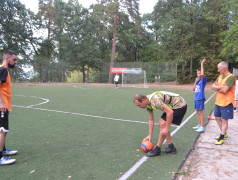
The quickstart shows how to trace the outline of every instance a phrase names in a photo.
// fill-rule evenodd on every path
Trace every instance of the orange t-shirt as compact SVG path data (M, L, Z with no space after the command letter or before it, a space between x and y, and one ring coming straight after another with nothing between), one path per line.
M3 100L8 111L11 111L11 82L10 75L7 68L6 68L2 66L0 66L0 81L2 81L2 84L0 86L0 90Z

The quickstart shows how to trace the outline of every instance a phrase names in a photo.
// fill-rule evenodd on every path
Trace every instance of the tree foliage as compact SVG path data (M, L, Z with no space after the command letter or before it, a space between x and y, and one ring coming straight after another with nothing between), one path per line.
M223 60L229 61L231 67L238 65L238 47L237 49L238 29L237 16L238 0L158 0L152 13L141 15L139 12L139 0L97 0L96 4L91 5L89 9L84 8L77 0L39 0L39 11L35 14L27 9L17 0L0 0L0 55L7 49L11 49L17 51L20 59L18 68L14 71L13 80L25 80L27 77L23 70L25 66L31 66L34 70L33 79L41 82L46 81L65 82L68 75L75 71L81 71L83 82L90 81L89 72L98 72L99 76L95 79L101 79L104 74L109 73L109 69L105 72L102 65L112 61L119 62L169 62L178 64L178 80L183 83L192 81L196 75L196 70L200 65L202 59L207 57L207 62L205 65L205 70L209 80L214 80L217 75L217 63ZM113 37L114 39L114 50L113 47Z

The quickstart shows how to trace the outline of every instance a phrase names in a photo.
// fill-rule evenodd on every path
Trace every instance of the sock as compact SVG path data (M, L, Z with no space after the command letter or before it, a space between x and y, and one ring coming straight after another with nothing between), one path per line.
M160 150L160 147L156 146L155 149Z
M3 156L2 155L2 150L0 153L0 160Z
M6 151L5 145L4 144L3 151Z
M220 134L219 140L220 139L224 139L224 135Z
M174 144L172 143L170 144L168 144L171 149L173 149L174 148Z

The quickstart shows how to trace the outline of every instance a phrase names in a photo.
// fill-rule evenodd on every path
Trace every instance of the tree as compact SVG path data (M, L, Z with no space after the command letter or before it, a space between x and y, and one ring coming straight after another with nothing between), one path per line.
M225 3L224 9L222 10L226 11L229 15L227 17L229 23L228 24L228 30L227 30L223 32L224 38L225 39L221 40L222 44L222 47L221 56L229 62L236 63L238 66L238 50L237 46L238 42L238 16L237 12L238 6L238 1L236 0L226 0Z
M11 49L15 51L19 54L20 61L18 61L18 66L14 69L12 73L12 77L13 81L16 80L20 81L26 79L27 77L23 70L24 66L30 63L29 60L29 54L32 52L31 47L35 47L38 39L33 36L33 32L36 27L36 21L34 17L34 13L26 9L24 5L19 2L21 1L13 0L1 0L0 7L0 47L1 51L0 54L6 50Z

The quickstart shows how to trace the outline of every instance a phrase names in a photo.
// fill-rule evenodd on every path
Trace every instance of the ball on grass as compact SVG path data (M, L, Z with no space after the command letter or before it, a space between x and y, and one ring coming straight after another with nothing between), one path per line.
M153 144L153 143L148 140L144 140L143 142L142 140L141 147L144 152L147 152L152 150L154 145Z

